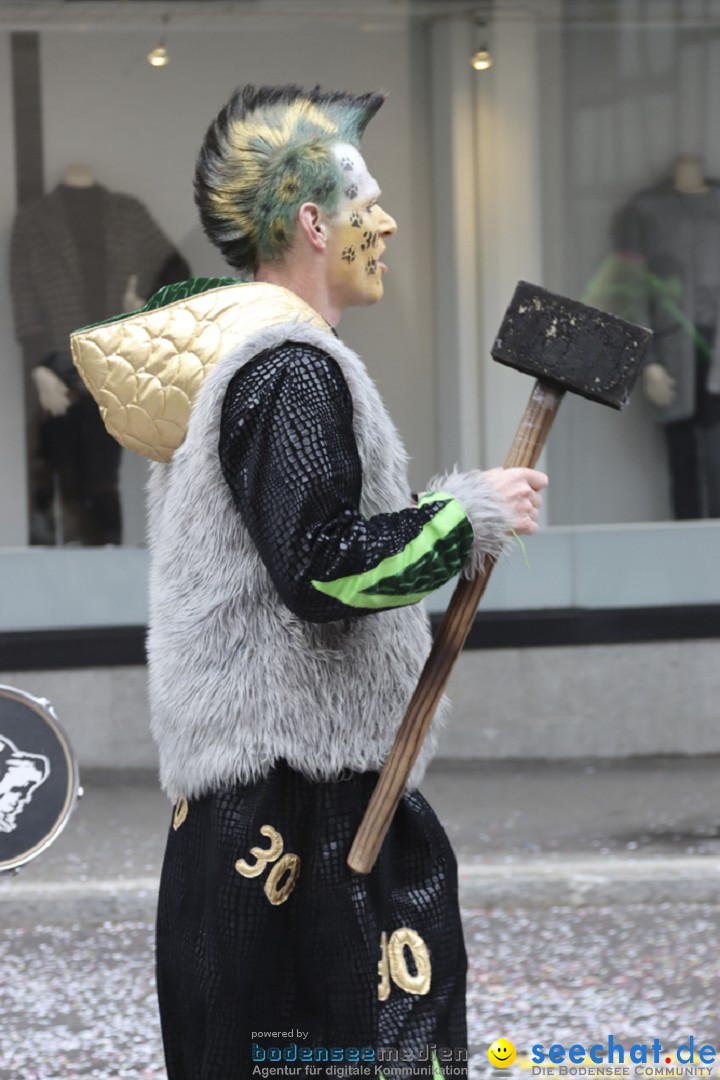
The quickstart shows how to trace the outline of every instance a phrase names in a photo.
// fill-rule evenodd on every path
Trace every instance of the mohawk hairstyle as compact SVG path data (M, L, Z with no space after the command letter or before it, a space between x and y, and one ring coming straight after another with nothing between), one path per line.
M194 185L195 199L206 236L221 250L230 265L244 272L254 271L260 259L269 260L280 257L293 241L296 213L302 202L313 201L327 214L337 209L342 188L342 172L330 149L335 144L346 141L357 148L366 126L384 102L384 95L369 93L357 96L344 92L322 92L318 86L308 92L296 86L273 87L249 85L238 89L207 131L196 165Z

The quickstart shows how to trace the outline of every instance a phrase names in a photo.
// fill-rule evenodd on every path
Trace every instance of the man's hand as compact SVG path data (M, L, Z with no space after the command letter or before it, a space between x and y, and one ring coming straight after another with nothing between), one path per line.
M541 491L549 484L547 474L534 469L517 467L508 469L496 468L482 472L482 477L495 491L505 503L511 515L511 529L519 534L531 534L537 532L539 525L539 513L542 503Z
M672 404L676 398L676 380L670 376L664 366L658 363L648 363L643 370L643 391L651 403L658 407L666 407Z
M41 407L47 412L54 416L60 416L66 413L70 405L70 393L68 388L65 384L49 367L39 366L32 370L31 375L37 392Z

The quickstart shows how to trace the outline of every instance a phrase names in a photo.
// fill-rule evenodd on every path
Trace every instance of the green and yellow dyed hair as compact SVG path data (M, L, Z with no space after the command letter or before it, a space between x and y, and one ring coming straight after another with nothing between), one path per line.
M279 258L292 243L297 212L303 202L312 201L330 215L337 209L343 186L343 171L330 149L341 141L358 147L363 131L384 101L384 95L370 93L357 96L344 92L321 92L319 86L309 92L295 86L263 87L246 86L237 90L207 131L197 162L194 185L195 199L206 235L221 251L230 265L244 272L253 271L259 261Z

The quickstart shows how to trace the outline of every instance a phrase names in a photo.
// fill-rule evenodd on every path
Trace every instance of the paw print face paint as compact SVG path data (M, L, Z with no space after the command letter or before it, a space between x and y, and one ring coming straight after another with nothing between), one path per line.
M333 151L341 169L351 175L336 213L326 218L327 240L326 244L328 283L334 304L342 311L345 307L372 304L383 296L383 277L387 268L381 260L387 241L396 231L396 222L380 207L379 200L381 192L377 182L370 174L362 157L356 149L349 144L339 144ZM346 167L347 162L352 166L352 171Z

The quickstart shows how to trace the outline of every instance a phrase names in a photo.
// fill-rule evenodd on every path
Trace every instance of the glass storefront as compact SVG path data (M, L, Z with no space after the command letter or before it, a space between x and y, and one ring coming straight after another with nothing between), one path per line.
M630 406L620 417L605 417L582 407L563 417L574 452L551 461L564 496L556 504L555 522L586 523L708 519L720 515L720 272L720 136L714 119L720 98L720 6L710 3L678 4L640 0L616 0L601 6L586 7L584 19L567 3L560 74L563 100L562 155L543 162L543 197L563 200L563 235L548 270L567 294L652 328L656 335ZM601 460L613 478L596 480Z
M75 373L67 345L70 330L137 308L165 283L231 272L201 233L192 197L193 162L206 126L238 83L292 83L388 91L388 100L367 135L364 152L400 229L392 242L385 301L376 311L350 311L339 331L365 358L412 455L411 480L417 489L442 468L492 467L503 460L530 390L528 377L497 369L488 352L518 278L652 327L655 339L627 408L620 413L568 395L556 421L543 462L550 476L545 531L529 545L535 573L525 577L521 558L500 569L488 605L507 609L720 603L720 579L713 554L720 526L720 159L720 0L539 0L483 2L294 2L141 4L85 0L61 5L9 4L0 13L0 139L0 244L6 276L0 280L4 384L0 399L0 583L0 630L143 622L146 460L122 449L105 432L94 403ZM490 52L492 67L475 72L469 60L481 45ZM86 580L98 601L79 598Z

